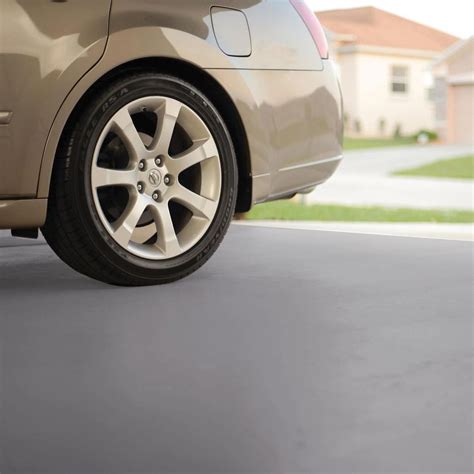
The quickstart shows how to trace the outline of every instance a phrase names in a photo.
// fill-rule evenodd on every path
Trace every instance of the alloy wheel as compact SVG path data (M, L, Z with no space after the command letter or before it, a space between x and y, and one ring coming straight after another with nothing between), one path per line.
M217 211L222 189L222 174L219 154L216 143L208 127L195 111L176 99L158 96L150 96L133 101L122 108L108 121L99 138L92 159L91 184L94 204L102 225L119 246L136 256L151 260L171 259L187 252L201 240L212 223Z

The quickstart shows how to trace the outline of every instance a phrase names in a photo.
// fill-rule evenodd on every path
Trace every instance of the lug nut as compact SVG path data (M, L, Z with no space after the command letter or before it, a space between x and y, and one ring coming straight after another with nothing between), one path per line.
M155 163L157 166L161 166L163 164L164 158L161 154L160 156L159 156L155 159Z
M158 192L154 192L152 196L153 200L158 201L160 198L160 193Z
M164 181L165 185L169 185L171 183L171 179L170 176L166 175L168 176L165 176Z
M138 191L141 193L143 192L144 188L144 187L143 183L138 183L137 186Z
M144 161L140 161L139 165L138 166L139 170L144 170L146 166L145 162Z

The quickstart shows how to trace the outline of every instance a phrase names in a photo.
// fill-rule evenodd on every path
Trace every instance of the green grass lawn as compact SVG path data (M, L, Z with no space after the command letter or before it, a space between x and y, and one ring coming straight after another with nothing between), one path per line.
M474 223L474 212L464 211L421 210L411 209L389 209L378 207L350 207L334 205L312 205L308 206L291 201L278 201L255 206L245 217L249 220L276 220L299 221L326 221L349 222L419 222L442 223Z
M474 179L474 154L462 157L451 159L443 160L413 169L403 170L395 173L395 175L404 176L432 177L441 178L468 179Z
M357 138L348 138L346 137L344 141L344 149L349 151L350 150L355 150L375 148L392 147L407 145L411 145L416 144L416 140L412 137L405 137L389 139L385 139L375 138L371 139Z

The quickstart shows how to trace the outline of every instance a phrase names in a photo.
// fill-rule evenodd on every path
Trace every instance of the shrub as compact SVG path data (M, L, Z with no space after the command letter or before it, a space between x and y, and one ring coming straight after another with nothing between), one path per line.
M438 134L434 131L430 130L422 129L414 135L414 139L418 141L422 135L426 136L430 142L438 139Z

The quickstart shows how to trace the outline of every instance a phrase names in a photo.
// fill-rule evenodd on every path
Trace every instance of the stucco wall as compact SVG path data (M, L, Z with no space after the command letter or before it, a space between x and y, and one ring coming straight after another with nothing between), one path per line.
M357 65L357 60L355 55L345 55L340 57L338 62L342 87L343 91L344 101L345 120L346 130L349 130L353 125L354 111L356 111L358 107L358 101L357 86L358 82Z
M452 59L448 64L448 75L457 75L469 73L472 73L474 69L474 48L470 47L466 47L466 48Z
M474 143L474 59L473 38L467 41L463 42L440 62L435 64L433 72L437 78L437 82L445 84L446 94L438 93L438 114L437 131L442 139L449 142L464 143Z
M346 128L348 134L357 135L356 123L360 122L360 136L374 137L383 135L392 136L399 125L402 134L412 134L423 128L433 129L435 125L434 114L434 103L428 99L428 90L427 76L430 70L431 59L423 59L357 52L355 53L341 54L336 58L340 64L341 78L345 101L345 110L348 121ZM391 69L393 65L409 67L409 89L406 95L392 93L391 88ZM384 133L382 133L381 121L385 121Z
M448 140L457 143L474 143L474 85L459 85L450 87L450 95L451 103L449 104L450 112L448 130Z

